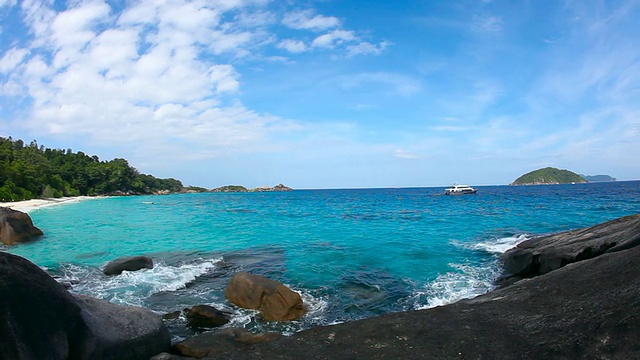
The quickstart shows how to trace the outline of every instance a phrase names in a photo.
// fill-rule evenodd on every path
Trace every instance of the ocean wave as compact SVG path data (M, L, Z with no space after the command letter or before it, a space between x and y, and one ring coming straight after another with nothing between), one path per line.
M118 304L125 305L143 306L145 300L154 294L167 291L173 291L183 288L216 267L223 258L203 259L186 264L182 264L178 266L169 266L162 262L156 263L153 269L145 269L133 272L123 271L119 276L106 277L99 269L72 265L63 266L63 274L57 278L59 282L72 284L71 292L92 296Z
M472 245L466 246L473 250L480 250L495 254L501 254L515 247L522 242L527 240L531 238L532 235L526 234L513 235L515 236L504 237L487 241L480 242Z
M496 263L487 263L482 266L474 266L463 264L448 264L457 271L448 272L440 275L433 281L429 283L421 290L414 295L414 308L417 310L430 308L450 304L463 299L469 299L486 293L495 288L493 281L500 271Z

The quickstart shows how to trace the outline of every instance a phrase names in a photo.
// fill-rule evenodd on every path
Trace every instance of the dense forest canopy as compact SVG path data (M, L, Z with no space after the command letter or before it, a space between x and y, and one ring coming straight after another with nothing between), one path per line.
M108 161L100 161L97 156L89 156L82 152L75 152L71 150L51 149L39 146L35 140L27 145L21 140L0 137L0 201L16 201L42 197L53 197L91 195L126 194L148 194L160 191L178 192L184 189L182 183L175 179L159 179L149 175L141 174L124 159L118 158Z

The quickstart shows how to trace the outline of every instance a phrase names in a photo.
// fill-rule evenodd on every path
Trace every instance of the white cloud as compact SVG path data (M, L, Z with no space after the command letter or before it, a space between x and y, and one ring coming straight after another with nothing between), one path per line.
M347 51L349 56L364 55L372 54L373 55L379 55L391 43L387 42L382 42L377 45L364 41L359 43L347 46Z
M277 47L280 48L284 49L289 52L292 53L300 53L306 51L308 48L306 44L303 41L290 39L286 39L278 43Z
M242 93L240 68L254 60L287 61L271 55L264 48L281 48L293 54L316 49L328 54L354 55L379 54L388 44L362 41L354 31L338 29L340 22L337 18L318 15L310 11L300 11L286 16L287 25L297 31L287 30L286 39L279 42L281 27L266 1L144 0L127 3L122 11L101 0L72 1L68 9L56 11L52 1L23 0L20 4L29 32L28 47L9 49L0 60L0 74L11 73L10 77L0 78L2 95L22 95L30 105L21 124L33 137L76 138L88 144L126 150L126 156L132 160L150 163L161 154L164 162L191 157L201 159L231 154L282 151L291 143L278 140L289 137L309 136L312 131L306 124L256 112L246 107L235 97ZM308 30L329 32L311 45Z
M339 30L335 30L328 33L319 36L313 40L312 45L313 47L326 48L332 48L345 42L353 41L358 39L353 31Z
M314 12L310 10L305 10L303 11L297 11L291 12L285 15L282 21L283 24L293 29L322 30L338 27L340 23L339 19L335 17L330 17L319 15L314 15Z
M8 50L0 60L0 73L8 73L12 71L16 66L22 62L24 58L28 55L29 51L25 49L19 48L12 48Z
M6 6L8 7L15 6L17 4L17 0L0 0L0 7Z

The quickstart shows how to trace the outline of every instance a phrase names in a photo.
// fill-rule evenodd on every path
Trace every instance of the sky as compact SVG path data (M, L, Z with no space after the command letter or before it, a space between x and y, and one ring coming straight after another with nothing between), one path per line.
M414 186L445 186L455 182L482 185L508 184L524 173L549 165L587 175L608 174L622 181L640 178L640 1L567 1L287 0L0 0L0 136L96 155L105 160L124 158L140 172L209 188L232 184L252 187L282 183L295 188L344 188Z

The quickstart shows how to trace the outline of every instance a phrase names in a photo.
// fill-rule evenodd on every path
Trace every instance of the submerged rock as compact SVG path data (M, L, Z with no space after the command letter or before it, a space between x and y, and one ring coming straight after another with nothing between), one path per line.
M209 305L198 305L186 310L186 316L189 326L196 328L212 328L221 326L229 322L229 316L225 313Z
M65 288L40 268L27 260L17 256L0 252L0 355L3 359L22 360L72 359L82 360L115 359L145 360L158 353L168 350L170 343L169 332L159 316L144 308L118 306L101 300L80 296L71 295Z
M230 281L225 290L225 295L228 300L239 307L259 310L262 316L265 320L272 321L295 320L303 316L306 311L301 298L299 294L291 290L281 283L261 276L247 273L237 273Z
M44 234L42 231L33 225L33 223L29 215L23 212L4 207L0 207L0 242L10 246L16 244L31 241Z
M125 257L116 259L108 263L105 267L103 271L106 275L118 275L122 273L122 271L136 271L144 268L151 269L153 268L153 261L151 258L144 256L134 256L132 257Z

